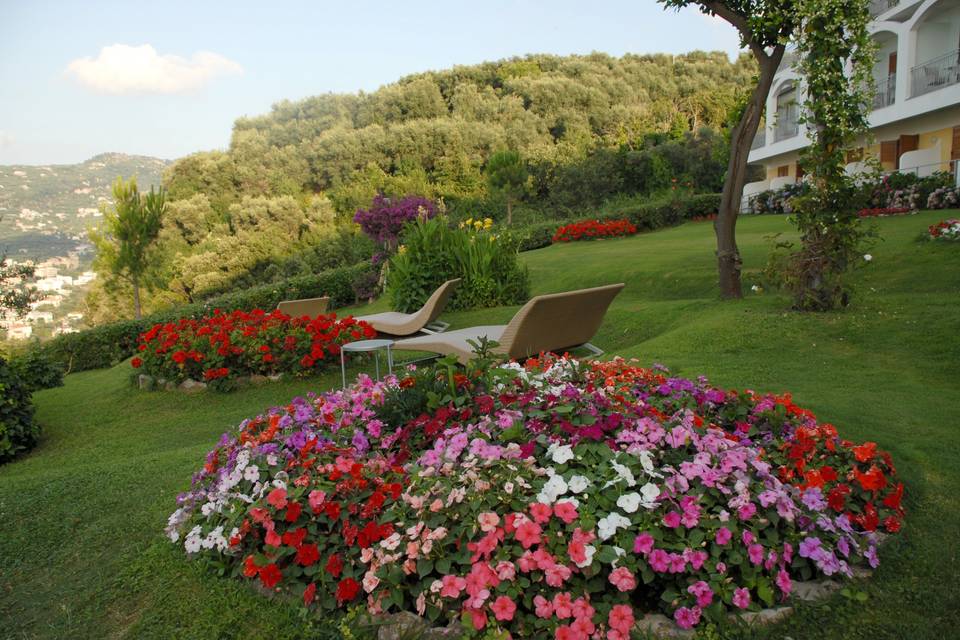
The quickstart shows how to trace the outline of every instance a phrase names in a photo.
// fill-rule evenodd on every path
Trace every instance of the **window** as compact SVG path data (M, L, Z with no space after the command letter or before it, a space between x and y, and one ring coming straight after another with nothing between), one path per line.
M777 172L778 177L785 177L789 176L789 165L786 165L778 167Z

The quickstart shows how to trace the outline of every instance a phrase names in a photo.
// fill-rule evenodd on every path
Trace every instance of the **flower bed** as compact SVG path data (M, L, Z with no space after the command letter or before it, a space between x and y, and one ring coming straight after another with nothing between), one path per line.
M878 208L861 209L858 213L859 218L879 217L883 217L899 215L916 214L918 210L908 207L882 207Z
M314 318L289 316L278 311L266 312L261 310L224 312L217 310L214 315L197 320L188 318L164 324L157 324L139 336L138 354L131 362L132 366L151 376L177 382L189 380L202 381L215 387L225 387L231 381L244 376L271 376L281 373L299 374L316 371L338 354L340 345L346 342L373 337L376 333L368 324L350 318L338 319L334 314L320 315Z
M590 220L573 223L560 227L553 236L553 242L567 242L592 239L614 237L629 236L637 233L637 227L627 219L601 222L597 220Z
M960 240L960 219L949 219L930 226L928 229L928 238L932 240L948 240L955 241Z
M188 553L205 555L228 573L301 598L306 606L324 611L362 607L369 613L412 610L432 621L460 620L467 635L501 629L519 637L627 639L636 621L647 612L665 611L681 628L790 600L795 580L851 576L857 564L878 565L877 532L895 533L901 528L903 485L897 482L891 457L873 443L853 444L785 396L726 391L623 362L586 363L548 357L465 375L443 364L378 383L362 376L352 389L303 398L242 423L237 433L224 435L170 517L167 534Z

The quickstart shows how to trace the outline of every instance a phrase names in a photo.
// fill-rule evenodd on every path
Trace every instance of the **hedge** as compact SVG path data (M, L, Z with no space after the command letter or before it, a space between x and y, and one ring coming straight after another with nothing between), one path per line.
M211 314L215 309L232 310L274 309L281 300L329 296L331 309L355 303L354 285L363 279L372 268L370 264L366 263L333 269L310 275L294 277L274 283L214 297L201 302L180 306L145 316L140 320L125 320L74 333L61 335L36 347L42 354L63 365L68 372L110 367L132 355L136 350L138 336L156 324L175 321L181 318L199 318Z
M34 420L34 409L31 399L31 389L19 376L16 370L8 365L5 359L0 356L0 464L6 463L34 448L40 436L40 427Z

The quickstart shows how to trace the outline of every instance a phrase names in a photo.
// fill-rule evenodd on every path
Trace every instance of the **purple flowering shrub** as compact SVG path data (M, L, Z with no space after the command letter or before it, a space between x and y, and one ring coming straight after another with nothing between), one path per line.
M436 206L434 202L421 196L411 195L396 199L389 198L379 193L374 199L369 209L361 209L356 212L353 219L369 237L379 244L391 251L397 247L400 234L405 224L419 218L429 219L436 215Z

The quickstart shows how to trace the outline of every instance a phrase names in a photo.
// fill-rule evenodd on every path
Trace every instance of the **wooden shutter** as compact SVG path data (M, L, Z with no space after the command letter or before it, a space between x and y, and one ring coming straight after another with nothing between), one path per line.
M787 177L789 174L789 165L786 165L778 167L778 177Z
M881 142L880 160L882 164L893 164L895 169L899 155L898 150L900 141L894 140L892 141L885 141Z
M899 139L899 155L903 155L905 153L919 149L919 135L901 135Z
M897 73L897 52L894 52L889 55L888 64L888 76Z
M954 160L960 160L960 126L958 126L953 128L952 136L951 159Z

